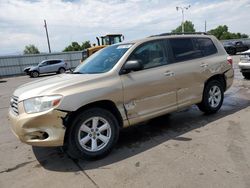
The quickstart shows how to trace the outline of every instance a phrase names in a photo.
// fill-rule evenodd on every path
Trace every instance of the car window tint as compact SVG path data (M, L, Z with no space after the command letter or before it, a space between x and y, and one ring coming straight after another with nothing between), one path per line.
M60 62L61 61L55 60L50 60L52 61L48 61L48 65L54 65Z
M202 53L198 45L194 44L191 38L172 38L174 39L169 39L169 43L172 50L172 51L175 61L184 61L196 58L198 58L202 57Z
M217 53L217 50L211 39L207 38L198 38L196 39L199 45L201 50L202 50L203 55L206 56L211 55Z
M135 50L131 55L128 60L138 60L142 63L143 69L146 69L163 65L167 64L166 61L166 59L164 53L164 48L161 42L159 41L155 41L153 42L149 42L145 44L144 44Z

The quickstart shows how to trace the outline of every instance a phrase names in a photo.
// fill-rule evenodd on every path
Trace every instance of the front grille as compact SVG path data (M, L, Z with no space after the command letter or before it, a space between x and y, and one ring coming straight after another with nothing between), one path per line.
M14 96L11 98L11 102L10 105L13 112L17 115L19 114L18 107L18 97Z

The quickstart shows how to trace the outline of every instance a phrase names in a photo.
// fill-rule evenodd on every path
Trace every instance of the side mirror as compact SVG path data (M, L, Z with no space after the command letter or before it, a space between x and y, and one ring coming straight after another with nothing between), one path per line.
M143 67L142 66L141 61L137 60L129 60L131 61L127 61L124 66L122 72L123 73L128 73L132 71L135 71L142 70Z

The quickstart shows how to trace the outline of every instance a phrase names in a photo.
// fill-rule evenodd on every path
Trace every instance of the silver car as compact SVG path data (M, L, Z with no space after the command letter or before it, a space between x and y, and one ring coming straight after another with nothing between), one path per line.
M68 63L63 60L57 59L52 59L48 60L45 60L39 63L38 65L30 67L26 67L24 70L24 72L32 77L37 77L41 74L46 73L52 73L54 72L59 74L64 73L67 69L68 71L69 67Z
M241 72L244 78L246 79L250 79L250 50L244 52L242 52L241 55L239 65L238 63Z

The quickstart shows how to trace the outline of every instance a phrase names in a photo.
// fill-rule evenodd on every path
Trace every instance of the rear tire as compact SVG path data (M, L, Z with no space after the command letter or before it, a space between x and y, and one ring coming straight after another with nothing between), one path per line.
M98 108L91 108L80 113L75 117L72 123L66 132L65 145L66 150L70 157L75 159L82 158L91 160L101 158L108 154L112 150L118 139L119 135L119 127L118 122L114 115L110 112L104 109Z
M250 79L250 73L242 73L243 77L248 80Z
M59 68L58 73L58 74L62 74L66 72L65 68Z
M198 104L198 108L203 112L207 114L211 114L215 113L221 108L224 98L224 92L223 85L220 81L214 80L210 81L205 85L205 87L203 93L203 97L202 102Z
M30 74L31 77L35 78L39 77L39 72L37 71L32 71Z

